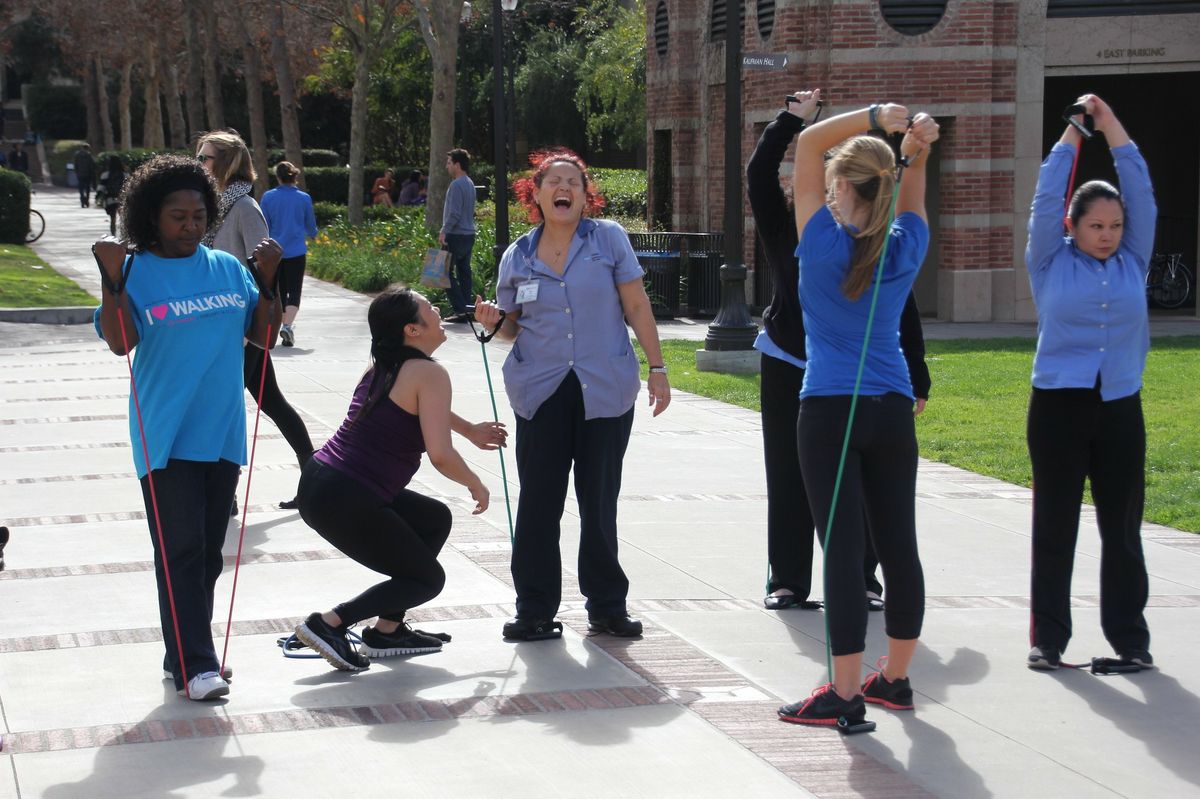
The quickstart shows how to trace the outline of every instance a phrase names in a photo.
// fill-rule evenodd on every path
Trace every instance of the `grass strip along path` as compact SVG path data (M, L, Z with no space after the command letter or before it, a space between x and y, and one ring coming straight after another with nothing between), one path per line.
M1031 484L1031 469L1024 435L1035 340L1022 338L926 341L932 383L931 396L924 413L916 420L920 456L1025 486ZM1196 386L1200 385L1200 336L1156 338L1152 341L1142 393L1148 440L1145 519L1191 532L1200 532L1200 428L1195 423ZM729 375L698 371L695 366L696 341L663 341L664 356L674 388L759 411L759 375ZM645 378L645 356L637 349Z
M30 308L76 306L96 306L98 301L73 282L56 272L28 247L14 244L0 244L0 307L15 308Z

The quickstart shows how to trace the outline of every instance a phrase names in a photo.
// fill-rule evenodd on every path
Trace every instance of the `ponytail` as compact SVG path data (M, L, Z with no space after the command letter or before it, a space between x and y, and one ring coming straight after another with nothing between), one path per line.
M887 237L890 232L890 212L893 195L896 190L895 159L890 147L880 139L868 136L858 136L848 141L830 161L829 170L831 177L846 179L861 201L869 205L868 222L854 235L855 243L849 269L841 287L844 295L852 301L857 301L871 283Z
M353 424L372 410L384 396L389 395L404 363L416 359L433 360L428 355L406 343L404 329L406 325L418 323L421 306L415 293L407 287L399 285L389 287L372 301L368 313L368 321L372 336L371 343L371 355L372 359L371 380L365 401L354 416L349 419L348 424Z

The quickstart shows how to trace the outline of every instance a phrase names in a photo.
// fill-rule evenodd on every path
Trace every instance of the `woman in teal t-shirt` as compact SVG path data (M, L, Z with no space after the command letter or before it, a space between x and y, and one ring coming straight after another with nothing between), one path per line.
M96 328L116 355L134 351L132 368L138 406L130 399L130 435L137 474L141 482L153 547L160 614L166 651L165 669L170 672L180 693L196 701L227 695L229 682L220 674L211 631L214 586L223 566L222 548L239 467L246 459L242 366L242 337L262 343L268 328L277 331L281 310L273 293L261 290L254 277L235 257L201 246L201 238L216 220L217 196L212 180L197 161L177 156L157 156L132 175L125 189L121 212L127 241L102 240L93 247L104 277L102 304L96 314ZM275 242L264 238L253 251L263 286L272 286L282 251ZM158 529L166 547L164 568ZM143 446L137 411L147 440Z

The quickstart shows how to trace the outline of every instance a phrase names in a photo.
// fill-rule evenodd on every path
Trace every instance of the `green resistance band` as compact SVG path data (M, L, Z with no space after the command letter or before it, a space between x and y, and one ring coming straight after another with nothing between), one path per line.
M829 681L833 683L832 651L828 612L829 574L827 567L829 543L835 517L861 384L870 341L890 238L890 230L894 219L901 178L906 162L902 160L897 175L896 184L891 201L884 243L876 270L869 311L851 401L841 453L837 470L823 548L823 574L826 609L824 616L826 640L826 658Z

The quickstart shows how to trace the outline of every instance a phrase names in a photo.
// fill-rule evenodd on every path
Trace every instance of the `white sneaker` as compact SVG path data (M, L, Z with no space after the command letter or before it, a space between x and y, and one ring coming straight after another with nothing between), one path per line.
M294 345L294 332L291 325L283 325L280 330L280 336L282 345L286 347L290 347Z
M216 671L209 671L197 675L189 681L187 690L178 691L179 695L184 696L194 701L204 701L219 698L229 694L229 685Z

